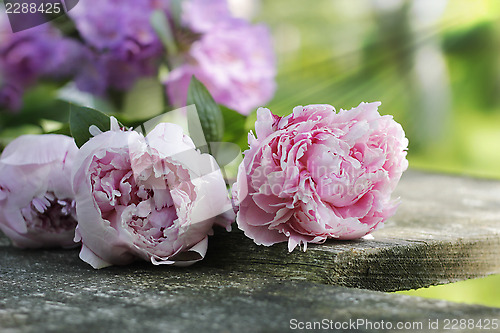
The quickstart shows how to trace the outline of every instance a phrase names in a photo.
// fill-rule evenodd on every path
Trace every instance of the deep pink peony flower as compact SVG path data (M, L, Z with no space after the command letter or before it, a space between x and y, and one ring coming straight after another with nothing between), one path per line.
M81 147L73 173L73 188L75 192L77 213L79 222L76 233L76 240L82 240L81 258L95 268L100 268L115 264L128 264L138 257L156 264L188 265L204 258L207 247L207 237L215 223L229 228L230 221L220 221L217 216L232 208L223 177L212 156L197 151L191 139L183 133L182 128L174 124L164 123L157 125L146 137L134 131L122 131L113 117L111 130L97 135Z
M74 198L71 186L71 169L75 155L78 150L72 138L61 135L25 135L19 137L10 143L4 150L0 158L0 228L12 241L15 246L23 248L56 247L71 247L76 245L73 240L75 228L77 224Z
M398 204L390 197L408 163L406 159L407 140L402 127L389 116L380 116L377 110L380 103L363 103L349 111L341 110L338 114L331 105L314 105L295 107L291 115L284 117L275 116L268 109L260 108L255 126L257 138L249 133L249 148L240 167L237 181L232 189L239 207L237 222L239 227L258 244L269 246L278 242L288 241L289 252L302 243L305 251L308 243L323 243L327 238L352 239L361 237L382 226L384 221L395 213Z

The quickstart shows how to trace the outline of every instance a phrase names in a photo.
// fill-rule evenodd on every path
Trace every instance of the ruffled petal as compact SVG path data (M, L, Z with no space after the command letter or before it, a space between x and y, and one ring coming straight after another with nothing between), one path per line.
M276 242L288 240L289 251L299 246L307 247L307 243L323 243L327 238L352 239L361 237L382 226L385 220L394 214L395 208L390 196L408 163L406 159L407 140L401 127L389 116L381 116L378 112L379 103L361 103L358 107L336 113L332 105L297 106L289 116L276 117L267 109L259 109L256 124L257 137L249 135L249 147L239 169L237 181L233 186L233 191L237 197L238 210L237 221L239 227L258 244L270 245Z

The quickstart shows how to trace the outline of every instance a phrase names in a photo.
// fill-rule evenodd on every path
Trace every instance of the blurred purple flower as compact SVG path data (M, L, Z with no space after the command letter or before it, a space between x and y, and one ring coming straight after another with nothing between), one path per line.
M13 81L22 85L28 85L34 82L40 76L45 73L48 61L51 55L53 46L57 37L52 30L48 29L47 26L42 26L16 33L8 33L6 29L2 29L0 40L0 69L4 82Z
M80 71L77 80L77 84L80 89L97 94L103 94L107 88L122 90L130 89L135 81L142 76L153 75L157 69L157 63L163 51L162 46L149 21L153 10L162 6L166 2L150 1L139 4L132 0L120 1L112 0L108 1L88 0L80 3L68 14L73 18L81 36L89 47L90 61L85 64L85 70Z
M21 108L22 104L22 97L23 91L19 86L12 84L3 84L0 89L0 109L5 108L9 110L15 111Z
M275 62L269 33L263 25L252 25L231 15L226 0L183 0L180 21L175 18L176 12L168 0L145 0L139 3L134 0L87 0L79 2L68 14L73 20L80 40L64 37L56 28L46 24L14 34L9 30L6 15L0 17L0 88L2 106L18 108L22 103L15 97L22 96L22 92L42 78L62 79L67 78L73 79L80 90L104 96L110 90L125 91L131 89L136 81L142 77L158 75L159 63L165 60L173 66L166 87L172 104L180 106L185 104L190 79L193 74L206 85L216 101L245 114L268 101L273 95L275 88ZM168 53L150 23L152 13L156 10L165 13L175 41L178 45L179 53Z
M61 36L60 32L49 25L43 25L19 32L11 33L7 20L2 17L0 19L0 76L2 80L0 87L0 107L15 110L21 108L23 91L33 85L42 77L60 78L68 76L74 72L81 57L82 45L70 39Z
M119 46L125 37L125 33L126 17L128 6L127 1L123 1L120 5L113 0L103 1L87 0L79 3L68 15L73 19L78 30L82 38L86 41L88 45L98 50L108 50Z
M97 0L86 0L78 5L69 14L73 19L78 29L81 36L88 45L99 52L110 52L123 59L127 58L132 59L141 58L156 54L158 50L161 50L161 43L154 31L149 21L151 14L156 7L155 2L150 1L145 3L138 4L137 1L127 0L118 1L114 0L103 1Z
M156 60L154 58L131 62L116 57L112 54L97 54L87 49L87 59L81 67L75 78L76 84L80 90L92 93L98 95L104 95L108 88L124 91L130 89L138 78L148 75L154 75L157 70Z
M52 42L52 50L50 56L47 60L44 71L43 76L57 79L71 77L80 70L82 63L89 60L86 51L86 49L82 44L75 40L68 38L59 38Z

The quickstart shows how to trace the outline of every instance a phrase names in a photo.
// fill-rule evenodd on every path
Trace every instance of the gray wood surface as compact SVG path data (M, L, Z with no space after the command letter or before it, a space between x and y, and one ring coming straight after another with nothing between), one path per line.
M195 266L185 269L151 265L145 262L138 262L128 266L94 270L79 260L75 250L35 251L20 251L3 245L0 250L0 332L18 333L33 332L177 332L181 333L192 332L289 332L292 328L318 322L333 331L395 332L398 324L415 325L408 332L439 332L452 327L451 319L457 321L455 332L468 332L481 331L477 325L489 322L490 329L483 332L494 332L492 324L500 321L500 309L460 304L401 295L277 278L245 272L235 272L204 266ZM474 324L473 329L459 329L459 319ZM344 330L329 325L344 325Z
M323 328L355 321L357 331L374 331L374 325L379 325L377 331L394 331L397 324L422 323L415 331L445 331L445 325L451 328L454 321L465 320L476 325L473 329L456 327L455 331L481 331L477 324L500 322L500 309L451 303L379 292L414 288L492 274L500 272L500 182L411 171L405 174L397 190L402 202L397 214L388 221L385 228L374 233L374 240L330 241L322 245L311 245L306 252L296 251L288 253L286 243L264 248L256 245L235 228L231 234L219 229L210 240L209 251L204 261L189 268L154 266L146 262L137 262L128 266L95 270L78 258L78 250L20 250L12 247L4 236L0 234L0 332L135 332L140 331L193 332L285 332L294 327L320 322Z
M305 253L297 250L289 254L285 243L269 247L257 246L236 229L231 233L219 232L211 239L209 253L202 265L221 268L230 271L246 272L292 280L302 280L383 291L405 290L484 276L500 272L500 182L496 181L422 172L412 170L404 174L395 193L402 201L396 215L387 221L385 227L373 233L374 240L340 241L328 241L321 245L310 245Z
M404 174L395 193L402 201L396 215L387 221L384 228L373 233L374 240L338 241L332 240L320 245L310 245L305 253L297 248L293 253L288 252L286 243L277 244L271 247L257 246L233 225L233 232L228 233L223 230L216 230L215 236L210 238L209 251L205 260L193 267L204 267L219 268L229 272L243 272L289 280L298 280L385 291L405 290L484 276L500 272L500 181L428 173L410 170ZM8 247L9 241L0 233L0 246ZM21 258L26 252L15 250L15 254ZM70 252L73 257L78 254Z

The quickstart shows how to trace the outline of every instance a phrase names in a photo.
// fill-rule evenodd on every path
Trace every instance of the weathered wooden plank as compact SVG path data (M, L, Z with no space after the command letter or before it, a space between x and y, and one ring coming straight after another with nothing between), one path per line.
M453 319L467 323L467 331L480 331L486 322L493 332L493 323L500 321L500 309L466 305L329 285L333 284L381 290L397 290L481 276L499 271L500 182L424 173L412 171L405 175L397 191L403 201L397 215L387 223L387 227L375 233L375 239L344 242L331 241L323 245L311 246L306 253L298 251L289 254L284 243L269 248L257 246L238 231L228 233L219 231L211 240L208 256L202 263L186 268L156 266L143 262L123 267L112 267L97 271L78 259L78 250L55 250L23 251L11 247L5 237L0 234L0 332L86 332L90 331L133 332L141 330L179 332L284 332L300 325L321 323L322 328L337 328L329 325L349 325L346 330L371 331L394 331L399 323L412 326L414 331L444 330L447 323L451 329Z
M403 177L396 191L402 202L396 215L387 222L385 228L373 233L374 240L342 241L329 241L324 244L309 246L305 253L297 250L289 254L285 243L270 247L257 246L240 232L218 233L211 240L209 253L203 265L234 271L247 272L296 280L303 280L384 291L404 290L484 276L500 272L500 182L414 171L408 171Z
M329 241L324 244L310 246L305 253L298 250L288 254L286 244L278 244L271 247L258 246L236 229L231 234L220 230L210 241L209 252L205 260L194 268L217 268L229 272L248 273L283 279L308 281L384 291L401 290L451 282L500 272L500 182L412 171L408 171L403 177L395 194L401 197L402 203L395 217L388 221L385 228L374 233L375 240L341 241ZM29 252L18 251L14 253L20 258ZM2 235L0 245L7 246L8 242ZM157 268L151 267L152 272Z
M318 321L333 331L342 331L333 325L344 325L345 331L397 331L396 324L415 325L411 331L430 331L429 325L442 331L446 323L451 329L451 319L464 320L475 324L496 321L500 321L500 309L457 304L441 301L299 281L282 280L257 274L235 272L204 266L195 266L184 269L152 265L142 262L123 267L112 267L96 271L78 259L78 250L22 251L5 246L0 246L0 331L13 333L36 332L260 332L288 332L292 328ZM477 327L466 332L481 331Z

